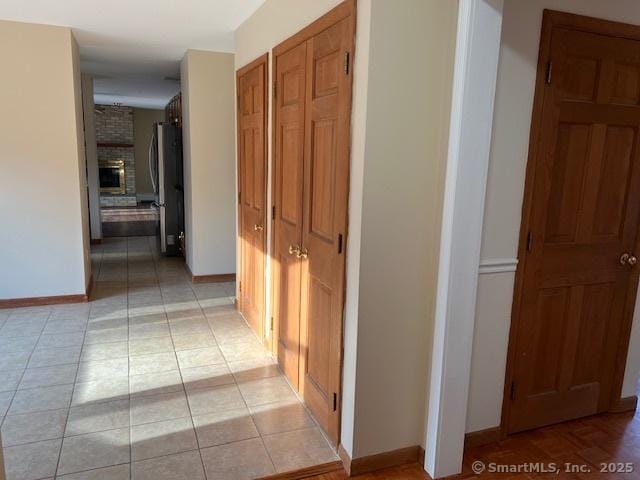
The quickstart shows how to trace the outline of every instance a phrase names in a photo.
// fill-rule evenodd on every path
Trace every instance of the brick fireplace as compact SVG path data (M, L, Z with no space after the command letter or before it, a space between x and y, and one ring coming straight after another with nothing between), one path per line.
M104 105L96 105L95 119L98 163L100 168L101 188L100 202L102 206L136 206L136 198L133 109L129 107Z

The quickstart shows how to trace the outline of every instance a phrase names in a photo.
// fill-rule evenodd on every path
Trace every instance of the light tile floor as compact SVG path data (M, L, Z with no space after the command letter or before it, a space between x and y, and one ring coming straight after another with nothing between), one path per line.
M335 453L272 359L233 307L234 283L190 284L181 260L158 257L153 237L112 238L92 251L94 287L91 303L7 310L0 310L0 419L8 480L33 480L54 478L72 480L251 479L337 460Z

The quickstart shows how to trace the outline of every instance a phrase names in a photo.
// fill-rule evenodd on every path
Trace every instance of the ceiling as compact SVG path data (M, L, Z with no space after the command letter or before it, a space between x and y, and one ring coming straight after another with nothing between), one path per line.
M264 0L56 0L1 0L0 5L0 19L67 26L71 27L80 46L81 66L83 72L95 75L96 103L119 103L136 107L161 108L179 91L179 62L188 48L227 52L234 52L234 30L262 4Z

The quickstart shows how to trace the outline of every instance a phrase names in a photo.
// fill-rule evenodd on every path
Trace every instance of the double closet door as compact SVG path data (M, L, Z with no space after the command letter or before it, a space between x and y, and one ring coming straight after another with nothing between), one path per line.
M341 381L342 337L349 168L352 75L350 62L353 56L354 18L354 3L349 1L342 4L317 21L274 49L274 57L273 242L272 252L274 344L280 366L330 438L337 442L339 434L339 408Z

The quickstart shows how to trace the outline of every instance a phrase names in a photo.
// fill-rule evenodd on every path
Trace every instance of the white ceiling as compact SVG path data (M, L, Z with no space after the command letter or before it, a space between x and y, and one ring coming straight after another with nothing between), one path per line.
M188 48L228 52L234 52L234 30L262 4L265 0L1 0L0 5L0 19L67 26L71 27L79 44L83 72L95 75L96 103L122 103L126 105L161 109L179 89L179 62Z

